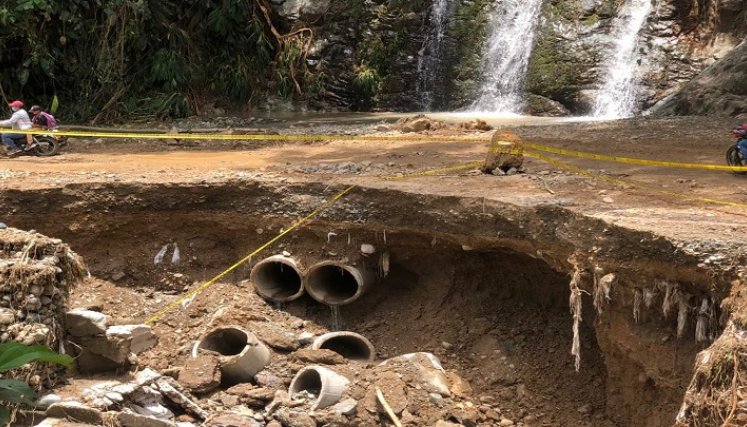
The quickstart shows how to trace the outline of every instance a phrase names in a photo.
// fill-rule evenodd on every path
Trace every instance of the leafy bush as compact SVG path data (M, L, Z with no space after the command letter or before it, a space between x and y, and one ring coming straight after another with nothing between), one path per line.
M0 373L19 368L31 362L47 362L62 365L68 367L72 365L73 360L70 356L58 354L47 347L39 345L29 346L17 343L0 344ZM0 379L0 404L16 404L33 406L36 394L28 384L22 381L11 379ZM0 425L7 425L10 413L8 406L1 406L0 411Z

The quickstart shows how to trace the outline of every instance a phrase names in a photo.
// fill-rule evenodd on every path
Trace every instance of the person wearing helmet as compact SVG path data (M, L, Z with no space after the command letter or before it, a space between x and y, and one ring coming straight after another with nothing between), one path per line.
M46 130L57 130L57 122L55 118L51 114L46 112L38 105L33 105L30 109L32 125L35 128L40 128Z
M23 108L24 104L19 99L8 104L13 113L9 119L5 120L0 120L0 128L5 128L9 127L15 130L28 130L32 128L32 124L29 115ZM26 134L10 133L0 133L0 138L6 146L8 151L8 155L14 155L20 153L21 151L18 144L24 145L27 138Z

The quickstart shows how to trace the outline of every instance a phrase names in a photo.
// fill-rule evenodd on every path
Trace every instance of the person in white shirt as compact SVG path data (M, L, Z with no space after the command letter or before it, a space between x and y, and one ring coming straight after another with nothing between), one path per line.
M9 119L0 121L0 128L5 128L10 127L15 130L28 130L32 128L32 123L28 114L23 108L24 104L19 99L8 104L13 112L12 116ZM8 155L18 154L21 150L17 144L25 145L27 137L25 134L9 133L2 133L0 137L8 149Z

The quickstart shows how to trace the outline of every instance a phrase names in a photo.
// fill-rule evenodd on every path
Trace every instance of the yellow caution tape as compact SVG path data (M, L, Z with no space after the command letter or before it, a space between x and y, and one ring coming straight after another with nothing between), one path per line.
M637 188L641 190L674 198L688 200L733 207L747 208L747 203L735 202L719 199L696 196L688 194L664 190L645 184L631 182L599 174L585 169L579 168L558 160L552 158L532 150L525 150L525 154L551 164L565 170L587 176L626 188Z
M321 212L351 192L356 186L353 185L346 188L326 201L316 209L304 217L296 221L290 226L268 241L214 277L190 291L175 301L148 318L145 323L151 325L161 320L165 315L181 306L184 303L211 287L219 280L242 265L249 261L255 256L294 230L300 227L316 216ZM440 168L410 173L403 176L391 177L386 179L401 179L429 175L458 170L478 167L483 162L471 162L463 165Z
M597 160L627 164L685 169L692 169L716 171L747 172L747 166L733 166L713 164L701 163L674 162L644 159L605 155L575 150L564 149L541 144L522 142L515 145L535 150L549 153L562 155L585 159ZM492 148L491 151L499 150L501 148Z
M243 140L266 141L366 141L370 142L393 141L430 142L459 142L488 143L488 139L482 138L456 137L441 136L403 135L362 136L358 135L320 135L278 134L206 134L176 133L152 133L116 131L106 132L71 131L24 130L0 129L0 133L35 134L74 137L99 138L142 139L170 139L193 140Z

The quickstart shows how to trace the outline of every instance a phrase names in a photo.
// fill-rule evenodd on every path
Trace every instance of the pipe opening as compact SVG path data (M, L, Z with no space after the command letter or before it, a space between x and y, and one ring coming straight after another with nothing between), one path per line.
M370 361L374 359L374 350L370 342L363 337L352 333L331 333L329 337L321 336L318 342L318 348L323 349L327 349L335 352L350 360Z
M320 372L314 369L308 369L299 373L292 383L290 391L291 391L291 395L305 391L317 397L320 396L322 388L322 380Z
M343 266L332 264L325 264L317 267L310 271L308 277L307 286L310 294L317 300L324 303L332 305L339 305L347 303L357 295L361 286L360 279Z
M290 301L299 297L303 294L303 286L301 274L292 259L288 259L282 256L275 256L266 259L255 265L250 275L250 279L258 293L263 297L272 301L283 302Z
M247 334L239 329L231 328L217 329L206 336L199 344L199 348L202 349L216 352L224 356L231 356L240 354L247 345L248 341Z

